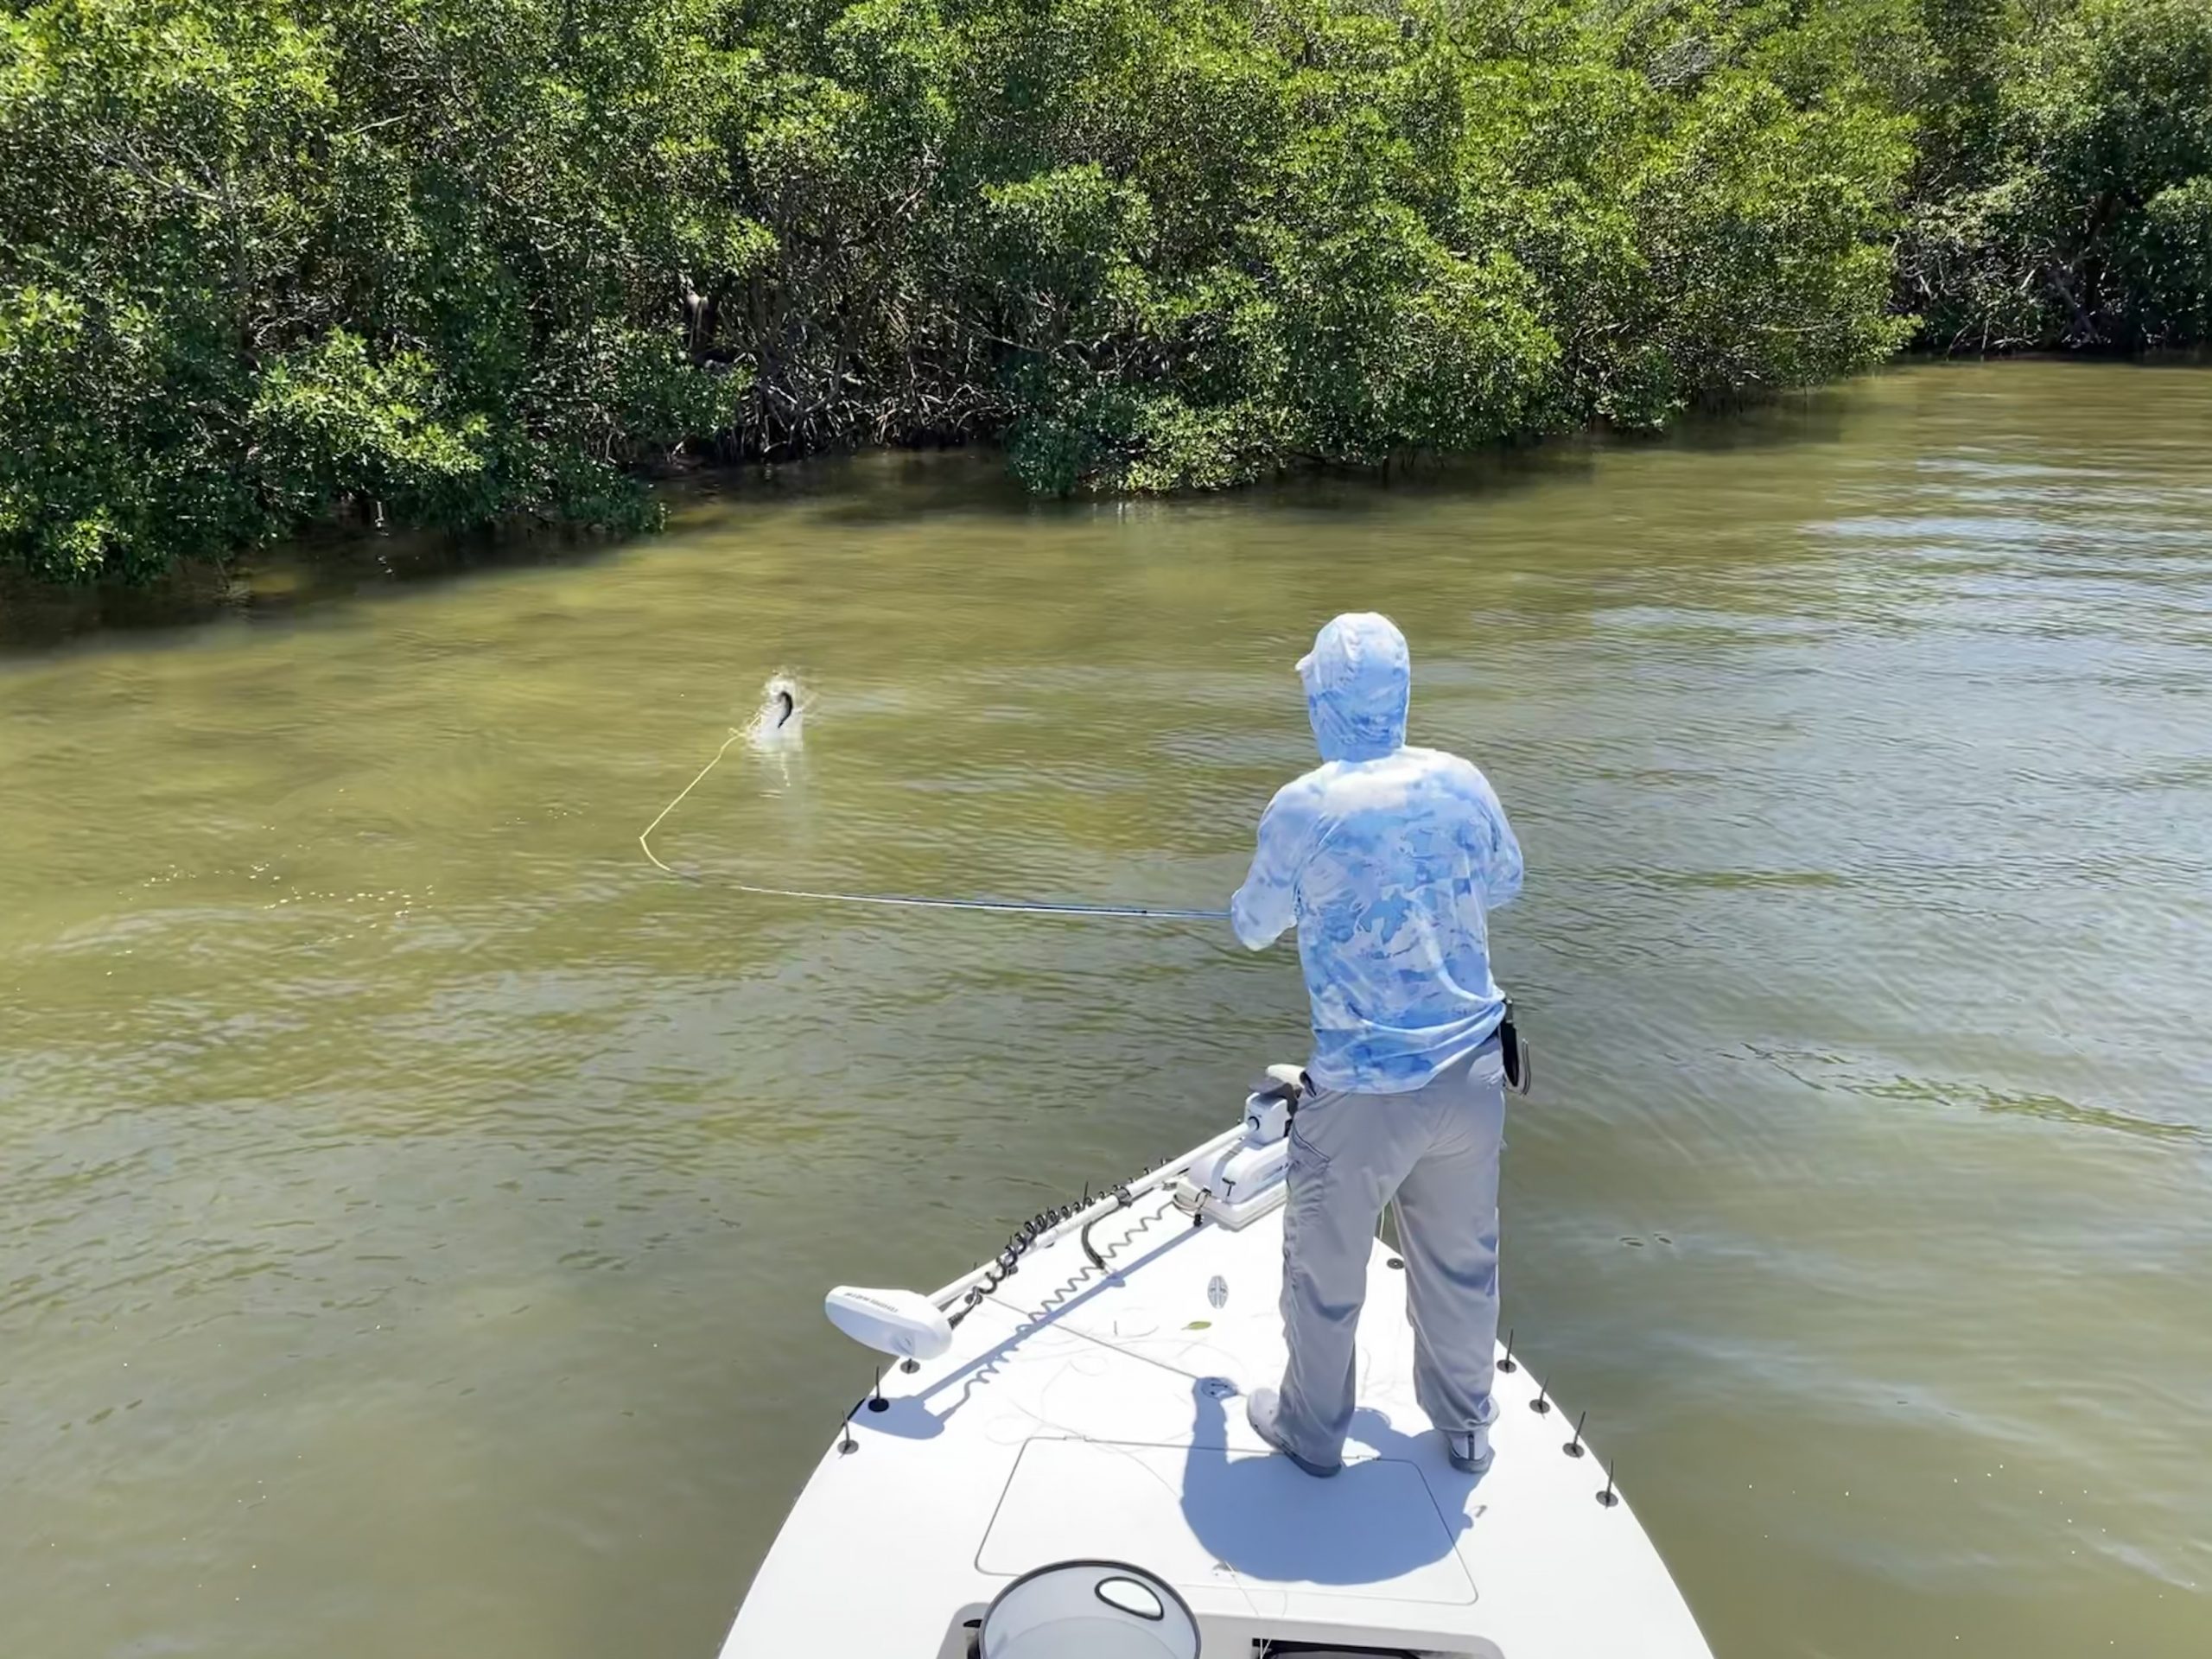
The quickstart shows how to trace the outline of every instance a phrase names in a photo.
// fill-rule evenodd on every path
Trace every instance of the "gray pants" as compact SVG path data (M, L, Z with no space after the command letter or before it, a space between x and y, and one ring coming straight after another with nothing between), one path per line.
M1355 1408L1356 1330L1365 1294L1371 1249L1382 1212L1395 1197L1415 1348L1415 1398L1436 1428L1463 1433L1484 1421L1494 1377L1498 1286L1498 1181L1504 1109L1502 1059L1494 1039L1416 1091L1383 1096L1322 1090L1300 1105L1292 1128L1281 1306L1288 1350L1277 1427L1299 1455L1323 1465L1338 1462Z

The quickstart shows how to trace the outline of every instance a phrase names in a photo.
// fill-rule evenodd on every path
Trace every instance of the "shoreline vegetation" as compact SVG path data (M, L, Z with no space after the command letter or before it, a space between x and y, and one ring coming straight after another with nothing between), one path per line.
M2161 0L0 0L0 564L42 583L140 579L332 525L450 531L531 522L622 534L658 522L650 480L695 466L862 447L997 443L1022 485L1041 493L1221 488L1306 467L1363 468L1598 425L1631 430L1849 374L1901 351L2152 353L2212 341L2212 5Z

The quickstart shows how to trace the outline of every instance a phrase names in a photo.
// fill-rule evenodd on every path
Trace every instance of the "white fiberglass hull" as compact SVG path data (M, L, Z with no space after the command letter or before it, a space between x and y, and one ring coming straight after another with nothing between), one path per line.
M1262 1640L1486 1659L1710 1659L1709 1649L1661 1560L1625 1503L1599 1501L1607 1484L1596 1455L1568 1456L1569 1422L1532 1408L1539 1388L1523 1367L1499 1374L1495 1465L1479 1479L1455 1473L1414 1402L1402 1274L1378 1242L1360 1332L1358 1411L1342 1474L1318 1481L1268 1451L1245 1423L1243 1395L1280 1378L1281 1210L1274 1207L1236 1230L1192 1220L1159 1189L1090 1229L1107 1270L1093 1266L1075 1231L1039 1245L964 1318L943 1356L886 1376L883 1408L855 1412L848 1441L826 1452L759 1571L722 1650L722 1659L960 1659L993 1596L1029 1569L1074 1558L1125 1560L1174 1585L1199 1619L1206 1659L1247 1659Z

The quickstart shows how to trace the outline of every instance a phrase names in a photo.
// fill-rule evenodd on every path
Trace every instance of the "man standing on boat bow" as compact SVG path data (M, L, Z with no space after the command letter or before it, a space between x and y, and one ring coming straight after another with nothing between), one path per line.
M1498 1181L1506 1072L1499 1032L1509 1009L1489 968L1486 914L1519 893L1522 856L1494 791L1472 763L1405 742L1411 679L1409 650L1397 626L1378 613L1346 613L1326 624L1298 667L1323 765L1281 789L1262 816L1252 869L1231 902L1232 925L1243 944L1259 950L1294 926L1313 1018L1309 1086L1292 1121L1281 1309L1289 1357L1281 1389L1254 1391L1247 1412L1255 1431L1312 1476L1336 1474L1356 1403L1356 1334L1374 1238L1383 1211L1395 1198L1415 1343L1415 1395L1463 1471L1487 1468L1497 1313Z

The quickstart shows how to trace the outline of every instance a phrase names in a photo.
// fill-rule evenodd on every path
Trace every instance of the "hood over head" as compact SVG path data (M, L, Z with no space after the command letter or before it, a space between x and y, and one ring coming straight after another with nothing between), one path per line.
M1321 756L1325 761L1360 761L1381 758L1404 745L1411 682L1409 651L1403 635L1388 618L1370 612L1337 616L1319 632L1313 649L1297 665L1306 691L1309 716Z

